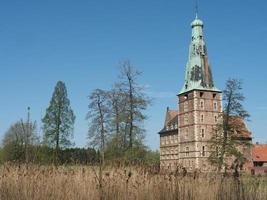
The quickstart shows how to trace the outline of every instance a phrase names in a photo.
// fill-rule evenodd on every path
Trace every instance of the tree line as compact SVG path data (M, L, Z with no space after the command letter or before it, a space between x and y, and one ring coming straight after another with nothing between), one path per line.
M147 108L151 103L150 98L145 94L144 89L138 82L138 78L143 74L133 67L128 59L121 63L118 79L109 90L105 90L98 88L92 91L88 96L88 112L86 118L89 124L88 131L88 148L73 148L73 144L72 140L75 120L75 115L70 105L70 101L67 94L67 89L63 81L57 82L48 107L42 121L43 138L37 137L37 126L36 122L30 119L30 108L28 108L28 114L26 120L21 119L11 125L5 134L2 143L2 147L0 151L0 161L8 161L26 163L32 162L39 163L48 164L52 163L57 164L72 163L87 164L92 163L104 166L105 162L119 162L135 164L133 163L154 163L159 164L159 153L150 150L144 143L145 133L144 122L147 118L145 112ZM220 171L232 168L238 173L247 160L240 147L249 149L251 145L251 140L242 140L243 122L250 116L244 108L242 104L245 98L242 92L242 82L236 79L229 79L226 83L226 87L223 93L224 108L217 125L213 131L213 135L209 142L210 152L209 161Z
M80 163L82 164L108 161L129 162L134 163L159 162L159 153L151 151L144 143L145 134L144 121L148 118L144 113L151 102L144 92L144 88L138 83L138 78L143 74L132 66L129 59L121 63L118 81L114 83L110 90L105 90L98 88L92 91L88 97L88 113L86 117L89 123L88 132L88 148L70 148L74 146L72 140L74 131L75 115L69 100L65 83L61 81L57 82L48 107L42 121L42 130L43 134L42 138L38 138L36 122L30 119L30 108L28 108L28 115L26 120L20 120L11 125L9 129L4 136L0 153L0 157L1 161L51 163L57 164L70 163Z

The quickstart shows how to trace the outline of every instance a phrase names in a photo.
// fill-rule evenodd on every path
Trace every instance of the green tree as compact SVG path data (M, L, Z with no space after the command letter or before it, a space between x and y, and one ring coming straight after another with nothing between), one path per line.
M239 151L239 146L248 147L250 144L246 141L240 140L240 136L242 137L245 125L244 122L249 116L248 112L243 108L242 102L246 99L242 93L242 84L240 80L233 79L229 79L226 84L226 88L223 92L224 108L220 121L214 130L214 133L211 139L211 147L213 150L210 155L209 160L217 167L219 172L223 167L226 171L230 165L235 165L235 171L241 166L242 166L246 159L243 152Z
M44 136L44 143L51 147L55 148L54 155L54 160L57 164L58 159L58 155L60 148L68 147L72 145L71 140L70 140L73 135L74 124L75 120L75 116L72 109L71 110L70 101L67 95L67 90L65 85L62 81L58 81L55 87L49 106L46 110L46 114L42 120L43 124Z
M3 140L3 161L7 161L30 162L31 161L32 163L35 159L35 147L38 143L38 139L36 131L36 124L37 123L28 121L29 122L23 122L22 120L17 122L12 125L11 126L5 134Z

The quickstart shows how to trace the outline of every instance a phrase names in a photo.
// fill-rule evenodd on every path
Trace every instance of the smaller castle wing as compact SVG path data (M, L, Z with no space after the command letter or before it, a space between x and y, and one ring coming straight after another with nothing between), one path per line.
M159 132L160 134L166 132L172 131L174 130L178 130L178 111L176 110L170 110L168 107L166 113L165 121L163 129Z

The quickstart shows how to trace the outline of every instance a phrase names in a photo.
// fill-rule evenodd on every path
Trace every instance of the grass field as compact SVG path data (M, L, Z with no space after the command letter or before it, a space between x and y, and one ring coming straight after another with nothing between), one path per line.
M202 175L195 179L189 176L182 177L181 175L152 173L146 168L129 167L125 168L109 168L104 170L103 175L103 187L99 188L99 183L97 175L98 171L95 168L87 166L60 167L44 166L18 166L4 165L0 167L0 200L28 200L32 199L45 200L57 200L102 199L111 200L116 199L137 199L158 200L163 199L174 200L217 200L240 199L267 200L267 177L254 177L246 176L241 178L239 182L230 177L221 181L220 177L210 175L205 177Z

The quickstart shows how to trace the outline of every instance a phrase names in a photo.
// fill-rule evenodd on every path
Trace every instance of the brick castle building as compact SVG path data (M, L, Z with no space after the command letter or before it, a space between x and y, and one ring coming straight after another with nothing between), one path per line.
M185 168L189 171L197 170L206 171L210 171L211 169L208 159L210 152L208 145L213 133L213 130L218 123L219 117L222 112L222 93L214 84L211 68L209 63L207 47L205 43L203 29L204 25L202 21L197 17L191 24L192 31L191 42L189 48L189 55L186 67L185 78L184 84L178 96L178 110L167 109L165 121L163 129L159 132L160 136L160 164L162 169L175 169L179 166ZM251 143L252 139L250 133L247 129L244 122L243 126L246 136L242 135L239 139L246 140ZM252 154L250 149L247 150L247 155L250 160Z

